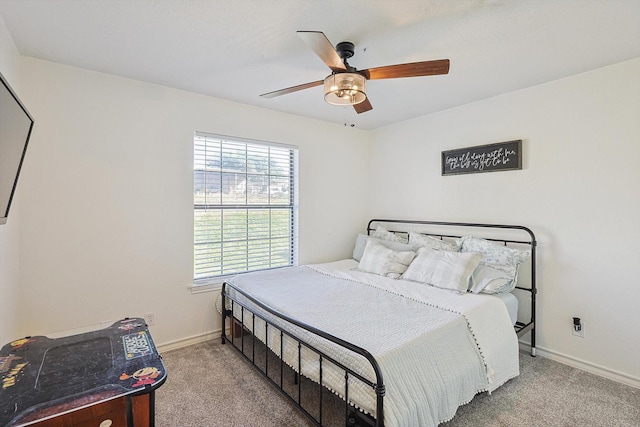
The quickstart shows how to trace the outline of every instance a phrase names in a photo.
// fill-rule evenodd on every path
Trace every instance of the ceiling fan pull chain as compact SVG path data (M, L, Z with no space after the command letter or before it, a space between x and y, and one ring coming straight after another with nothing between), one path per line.
M347 115L348 107L346 106L343 107L344 117L344 126L346 127L348 126L353 127L356 125L353 123L352 122L349 126L347 123Z

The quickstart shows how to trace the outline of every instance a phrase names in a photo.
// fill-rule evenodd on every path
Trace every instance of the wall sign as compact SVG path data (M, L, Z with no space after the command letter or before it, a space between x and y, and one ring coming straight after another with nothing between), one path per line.
M516 140L505 142L445 151L442 152L442 175L449 175L511 170L518 170L522 169L522 140Z

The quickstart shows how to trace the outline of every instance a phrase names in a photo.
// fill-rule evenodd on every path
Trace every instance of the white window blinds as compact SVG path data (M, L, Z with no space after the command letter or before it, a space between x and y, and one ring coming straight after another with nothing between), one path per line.
M194 137L194 284L203 284L216 277L250 271L293 265L297 262L296 222L297 150L292 147L208 134L196 133Z

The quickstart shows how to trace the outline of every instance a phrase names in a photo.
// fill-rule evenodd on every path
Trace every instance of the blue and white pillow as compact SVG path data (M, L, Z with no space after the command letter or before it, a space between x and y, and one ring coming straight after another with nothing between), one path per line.
M470 252L482 254L482 259L480 265L491 269L479 269L472 279L472 292L499 293L510 292L515 288L517 280L518 266L529 259L530 255L530 251L524 251L511 248L483 239L471 236L463 236L462 241L461 252L466 253Z
M512 290L515 285L515 281L506 273L500 270L483 265L478 265L478 266L471 276L469 291L476 294L480 292L490 294L509 292Z

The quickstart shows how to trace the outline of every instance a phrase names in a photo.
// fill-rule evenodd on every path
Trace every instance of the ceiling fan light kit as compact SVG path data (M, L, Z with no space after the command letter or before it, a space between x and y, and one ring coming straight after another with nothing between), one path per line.
M366 98L366 78L358 73L333 73L324 80L324 100L330 104L337 105L355 105L363 102Z

